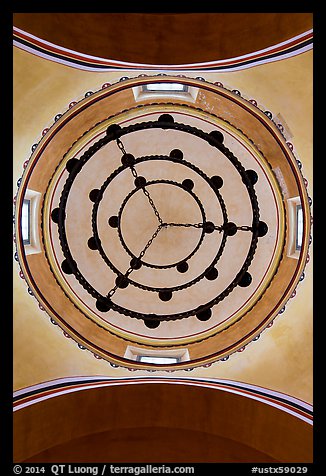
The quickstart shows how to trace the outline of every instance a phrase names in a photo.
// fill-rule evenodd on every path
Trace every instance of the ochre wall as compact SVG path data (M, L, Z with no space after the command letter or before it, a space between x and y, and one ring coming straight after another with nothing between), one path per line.
M259 340L249 345L244 352L233 354L227 362L218 362L207 368L197 368L190 372L192 376L223 378L246 382L287 393L307 401L312 402L312 258L305 270L305 279L299 284L295 298L288 303L285 312L276 319L273 326L264 332ZM144 71L99 73L82 71L46 60L15 48L14 53L14 150L13 173L14 177L13 196L16 192L16 181L21 175L23 162L29 158L32 145L39 141L43 129L51 125L56 114L64 112L71 101L81 99L87 91L99 90L103 83L117 81L123 75L136 76ZM131 375L127 369L113 368L107 362L96 360L88 351L81 351L71 339L66 339L58 327L52 325L46 315L39 309L35 300L28 294L25 282L18 276L19 266L14 261L14 389L20 388L59 377L78 375L107 375L120 376ZM312 197L312 52L308 51L295 57L230 73L199 73L209 81L221 81L227 88L240 90L244 97L252 98L276 115L281 113L293 135L292 141L297 155L303 165L302 172L309 182L308 191ZM187 72L187 76L199 76L198 72ZM168 375L186 375L183 370ZM137 376L149 373L137 371Z

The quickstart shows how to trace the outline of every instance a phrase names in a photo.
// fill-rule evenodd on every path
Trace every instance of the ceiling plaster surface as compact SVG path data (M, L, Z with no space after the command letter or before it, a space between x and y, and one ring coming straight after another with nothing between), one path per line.
M312 397L312 249L310 249L310 262L305 271L305 278L298 286L295 299L290 300L284 313L276 319L273 326L262 334L259 340L248 345L245 351L233 354L228 361L215 363L206 368L195 368L190 375L224 378L242 381L285 392L310 402ZM41 129L51 126L55 114L65 111L72 100L80 99L86 91L99 89L104 82L116 82L121 76L121 72L101 73L82 72L35 57L15 48L14 89L14 160L13 165L15 194L17 179L21 176L22 164L30 155L30 146L39 141ZM14 379L15 389L59 377L75 375L131 375L127 369L111 367L108 362L95 359L91 353L79 349L72 339L64 339L59 328L51 324L45 313L40 310L35 300L28 295L24 281L18 275L18 265L14 262L14 356ZM221 81L226 86L230 85L255 99L276 115L281 112L293 134L295 149L303 165L303 172L309 183L309 193L312 194L312 51L293 58L231 73L204 73L205 79L209 81ZM185 375L183 370L168 375ZM38 110L35 116L35 104L43 104ZM198 73L189 72L188 77L196 77ZM137 371L137 375L148 375L147 372Z
M282 234L279 213L280 206L268 178L268 168L240 138L234 139L234 132L222 128L225 137L224 142L241 160L245 169L255 169L260 176L256 190L258 196L261 219L268 223L270 231L266 237L258 243L256 255L260 257L252 262L253 285L248 289L235 289L233 293L221 302L214 312L214 321L202 324L194 317L187 320L186 327L184 321L163 322L157 330L147 330L141 321L133 319L122 320L120 315L110 313L101 317L118 328L126 328L137 335L170 339L199 333L212 328L219 323L227 322L226 317L238 314L244 303L252 299L255 290L266 286L266 269L278 260L277 246ZM114 276L110 276L98 254L88 249L84 234L92 236L90 218L93 205L88 198L89 191L99 186L120 162L120 153L114 143L98 151L76 178L67 202L67 213L68 217L67 234L72 254L78 260L80 272L104 295L114 286ZM241 225L252 222L251 207L243 186L239 186L239 175L223 155L198 139L190 138L183 133L175 134L171 131L149 131L122 137L126 150L131 151L137 156L162 153L168 154L171 149L179 147L183 150L185 158L198 165L209 177L218 173L222 174L225 184L222 195L227 205L229 220ZM203 281L198 289L189 289L176 293L170 303L163 303L154 295L147 294L131 285L128 290L115 294L114 303L142 312L174 313L193 308L200 302L207 302L224 289L234 278L234 273L241 267L250 245L250 235L242 232L228 240L221 258L217 265L220 275L217 283ZM130 258L122 248L116 230L107 226L107 218L115 214L128 191L133 188L133 180L129 170L125 170L114 179L104 193L99 209L97 223L104 250L116 267L122 271L128 269ZM204 179L183 165L177 167L163 160L137 165L138 173L150 180L160 177L181 182L185 177L192 178L195 184L194 190L203 204L207 219L217 223L223 223L220 207L216 205L216 197ZM196 202L185 198L189 194L180 188L166 184L149 186L149 191L157 207L165 221L197 223L201 221ZM165 264L170 252L175 253L170 262L181 260L192 250L198 241L198 229L172 228L161 231L146 254L146 261ZM131 197L138 197L137 207L132 207L133 199L125 208L129 222L122 214L122 231L138 254L157 227L154 215L144 195L139 191ZM94 301L72 276L64 276L60 269L60 264L64 258L57 235L57 225L49 221L51 246L47 245L48 252L55 267L56 273L75 293L92 313L101 314L95 309ZM221 241L220 235L205 235L202 246L189 262L190 269L186 282L197 276L212 262ZM184 276L170 270L156 270L143 267L133 274L133 279L143 284L165 287L183 284ZM68 175L63 165L58 168L48 192L52 209L58 205L62 187ZM188 115L188 124L210 130L213 125ZM158 114L148 113L142 116L142 120L153 120ZM179 112L173 114L177 123L185 119ZM73 157L80 157L76 143ZM122 121L123 125L134 123L134 119ZM183 245L183 241L189 245L188 253ZM187 242L192 233L194 239ZM190 211L185 207L191 203ZM97 133L96 140L102 135ZM87 142L87 134L83 142ZM70 154L64 160L69 160Z

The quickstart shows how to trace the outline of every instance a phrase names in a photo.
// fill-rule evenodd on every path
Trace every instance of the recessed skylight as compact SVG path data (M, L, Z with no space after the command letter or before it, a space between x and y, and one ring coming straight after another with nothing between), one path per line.
M30 200L29 200L24 199L23 202L22 211L21 226L23 242L25 244L30 244Z
M148 356L138 356L137 360L144 363L163 364L169 364L178 363L180 359L176 357L168 357Z
M188 86L184 84L176 83L169 83L165 82L163 83L154 83L143 85L143 92L174 92L172 93L188 92Z
M297 250L301 250L302 241L303 235L303 216L302 207L301 205L297 205L296 210L296 224L297 228L296 233L296 248Z
M143 84L132 88L136 102L145 99L152 99L157 97L161 97L168 98L168 97L185 100L191 102L195 102L198 94L199 88L178 82L170 82L161 80L162 81Z

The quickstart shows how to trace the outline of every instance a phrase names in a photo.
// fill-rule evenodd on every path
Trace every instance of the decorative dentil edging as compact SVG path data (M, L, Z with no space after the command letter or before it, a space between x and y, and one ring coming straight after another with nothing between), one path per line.
M285 129L279 120L275 121L275 117L272 112L259 105L255 99L249 99L243 95L239 90L230 88L223 85L220 81L214 82L208 81L200 76L193 78L222 88L240 97L263 112L278 128L298 166L306 188L308 196L308 202L311 209L312 205L312 200L308 192L308 181L303 174L301 161L297 158L293 144L287 140L284 133ZM36 299L39 309L47 315L51 323L59 328L65 337L74 341L80 350L86 350L92 354L96 359L107 361L112 368L124 368L130 371L144 371L151 372L162 371L159 367L154 369L132 368L125 366L116 364L105 359L88 349L73 338L48 314L26 283L28 294ZM261 336L262 332L272 327L277 316L281 315L285 312L288 302L296 296L298 284L305 278L305 272L303 271L296 287L288 300L269 324L246 345L224 357L213 362L181 370L190 371L197 367L207 368L218 362L224 362L228 360L232 354L241 353L246 349L248 345L258 340ZM94 91L87 91L82 98L70 102L67 109L62 113L58 113L54 118L53 122L43 129L41 136L38 142L33 144L31 148L31 156L22 164L23 171L22 175L17 181L17 192L19 188L26 168L33 154L41 140L58 120L73 107L94 93ZM121 77L118 81L110 83L106 81L97 92L125 80L132 79L139 77L153 77L154 75L141 74L136 77L130 78L126 76ZM16 243L15 231L13 237L15 248L14 258L19 267L19 276L26 282L25 277L20 267L19 262ZM17 193L13 199L14 211L13 222L15 225L16 203ZM172 369L168 370L162 370L165 372L174 372L181 369ZM187 76L180 74L172 76L183 78L188 78ZM312 235L310 233L308 249L312 242ZM309 263L310 257L308 252L305 266ZM164 73L160 73L155 76L170 76ZM209 104L202 103L207 106L208 112L210 112ZM311 226L313 222L311 213Z

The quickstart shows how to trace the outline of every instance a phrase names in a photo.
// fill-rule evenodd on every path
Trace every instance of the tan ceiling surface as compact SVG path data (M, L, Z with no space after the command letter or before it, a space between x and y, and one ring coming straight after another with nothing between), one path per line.
M205 369L201 368L193 370L191 375L197 375L240 380L280 390L311 402L312 358L312 281L310 260L304 281L299 285L296 298L289 301L285 313L278 317L272 327L266 331L258 341L249 345L245 352L233 354L227 362L219 362ZM80 97L88 90L98 90L104 82L118 80L122 73L87 73L49 62L15 49L15 107L14 126L15 130L14 177L15 183L20 176L22 163L29 157L31 145L39 140L41 130L49 126L57 113L65 110L71 101ZM14 268L14 282L15 300L14 304L15 372L15 388L54 378L71 375L130 375L127 369L112 369L107 362L96 360L89 352L82 352L70 339L64 339L59 329L51 325L45 315L39 309L36 302L28 295L24 282L18 276L16 262ZM205 73L206 80L220 81L248 94L276 114L281 112L293 134L293 143L303 166L303 172L309 183L309 190L311 195L312 169L312 136L311 107L312 84L311 69L312 53L308 52L294 58L238 72L221 74ZM36 116L34 103L43 105Z
M137 336L182 341L186 336L197 335L215 327L229 324L229 317L235 315L254 298L257 291L268 284L269 274L265 271L276 266L279 258L278 254L283 238L281 227L283 208L280 195L274 192L268 176L268 164L258 160L252 147L232 134L232 130L223 129L224 143L241 161L245 168L258 170L260 178L256 187L261 219L268 223L270 231L265 239L260 240L250 271L254 280L251 288L237 288L220 303L209 322L201 322L194 316L185 320L164 322L156 329L148 329L140 319L122 319L118 313L101 313L96 309L94 300L73 277L62 273L60 266L64 258L60 245L56 225L50 220L48 225L50 242L47 247L59 278L66 283L67 292L73 291L80 300L79 304L117 329L128 329L137 341ZM89 282L104 295L114 286L115 275L110 274L101 257L88 248L85 239L93 235L90 220L93 203L87 198L90 191L100 186L111 172L120 165L121 153L114 142L95 154L94 158L75 179L67 205L67 215L74 218L67 225L67 235L72 253L76 258L80 270ZM138 157L149 155L169 154L172 149L179 148L183 151L185 159L200 167L210 177L221 172L225 185L222 195L227 206L229 220L240 225L251 223L252 213L249 199L239 179L239 174L224 156L199 139L190 137L181 132L150 130L132 134L122 138L126 150ZM250 245L251 235L245 232L240 232L227 242L222 256L216 265L219 270L218 283L204 280L195 287L175 293L170 302L161 302L156 293L145 292L134 286L116 293L113 300L118 304L134 311L167 314L196 308L199 303L208 302L225 289L241 267ZM116 230L108 226L108 217L116 215L125 197L133 187L133 177L129 170L125 170L110 185L105 193L98 212L98 228L105 253L119 270L124 272L129 268L130 257L122 247ZM220 233L205 236L203 244L189 263L190 267L185 277L173 269L159 270L145 267L133 272L131 278L147 286L162 287L178 286L195 278L212 262L222 240ZM197 173L180 164L173 164L162 160L137 165L138 174L144 176L149 180L165 179L180 182L186 178L192 179L195 184L194 191L203 204L207 220L217 224L223 223L222 214L214 193ZM129 247L137 256L157 227L157 221L145 196L139 191L128 201L121 218L121 230ZM176 228L162 229L143 259L148 263L168 264L182 260L194 249L201 235L201 230L193 228ZM164 221L178 223L197 223L202 221L200 210L193 198L189 199L187 192L173 185L159 184L147 187ZM68 155L52 180L53 195L48 192L52 209L58 206L62 188L68 174L64 169L64 163L70 159ZM216 124L194 117L189 113L186 124L209 131L216 128ZM160 114L148 113L141 116L143 121L156 119ZM172 114L176 122L184 122L185 116L178 111ZM136 118L122 120L120 124L124 126L140 121ZM78 153L78 142L74 147L74 157L78 158L86 146ZM105 134L100 134L97 126L96 141ZM82 145L87 141L87 136L83 136ZM89 140L87 148L95 141Z

